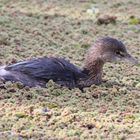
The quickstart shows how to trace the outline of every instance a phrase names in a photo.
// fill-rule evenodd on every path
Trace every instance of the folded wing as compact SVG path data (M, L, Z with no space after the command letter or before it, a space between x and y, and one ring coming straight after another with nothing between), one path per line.
M41 80L47 82L51 79L55 82L56 82L62 85L70 87L75 87L77 79L83 76L85 76L84 75L81 70L72 64L68 61L62 58L52 58L42 57L44 58L39 58L25 61L10 65L8 65L5 69L8 71L15 72L19 72L22 76L22 74L27 75L32 79L32 78L37 80Z

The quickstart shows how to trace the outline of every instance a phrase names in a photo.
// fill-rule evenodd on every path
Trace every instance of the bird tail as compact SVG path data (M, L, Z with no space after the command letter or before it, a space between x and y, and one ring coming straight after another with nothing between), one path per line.
M9 74L10 76L10 72L6 70L5 69L6 66L0 66L0 78L1 80L5 80L5 76L6 78Z

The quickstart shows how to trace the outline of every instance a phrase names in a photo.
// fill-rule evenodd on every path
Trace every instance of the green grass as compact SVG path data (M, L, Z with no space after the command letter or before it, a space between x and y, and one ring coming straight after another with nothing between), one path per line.
M110 140L136 140L140 139L140 66L132 66L126 63L121 62L116 64L107 64L104 69L104 79L108 81L98 86L93 85L89 88L85 88L83 93L78 89L69 90L66 88L61 88L50 80L47 88L24 88L21 84L8 82L4 83L0 82L0 139L40 139L44 140L48 139L81 140L85 139ZM99 37L109 35L121 39L126 45L130 53L140 61L140 47L139 32L140 24L133 21L131 23L129 18L133 16L137 19L140 19L139 9L139 0L132 1L128 0L109 1L107 0L82 1L50 0L16 0L12 1L8 0L0 0L0 61L1 65L14 62L28 59L33 57L46 56L62 56L69 60L73 63L81 67L84 65L84 56L90 44L91 44ZM116 24L100 25L97 24L97 17L86 12L92 5L99 8L100 15L108 14L113 16L117 16L117 20Z

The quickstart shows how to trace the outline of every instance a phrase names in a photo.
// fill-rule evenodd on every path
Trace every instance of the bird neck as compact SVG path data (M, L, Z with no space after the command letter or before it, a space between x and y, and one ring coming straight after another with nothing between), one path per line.
M90 60L86 61L84 69L88 70L89 71L89 75L92 79L93 78L99 74L101 74L103 70L104 61L103 63L103 61L99 59L94 59L96 60L88 61Z
M94 61L87 60L84 67L83 72L84 73L87 75L85 79L85 76L83 80L82 78L80 81L80 86L83 87L91 86L93 84L100 84L102 81L102 75L104 62L103 61L99 59L95 59Z
M100 83L102 79L102 75L104 62L103 61L99 59L96 59L93 61L94 60L90 61L88 59L88 62L87 60L84 68L87 72L88 71L89 80L90 78L92 82L93 81L98 84L99 83Z

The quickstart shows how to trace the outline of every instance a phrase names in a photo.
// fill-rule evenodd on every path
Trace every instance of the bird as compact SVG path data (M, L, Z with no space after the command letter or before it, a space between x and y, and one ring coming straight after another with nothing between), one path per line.
M109 62L113 62L123 60L127 60L133 63L133 64L137 64L138 63L136 59L128 53L125 45L119 40L115 38L106 36L108 37L106 37L100 38L95 41L93 45L88 49L86 54L83 68L80 68L75 65L71 63L67 60L63 58L51 57L47 57L33 58L29 60L21 61L14 64L5 65L0 67L0 79L5 81L9 81L16 82L18 81L22 83L26 86L33 87L38 86L43 87L47 87L47 84L49 80L53 80L53 81L61 86L67 87L70 89L77 88L82 89L85 87L89 87L94 84L98 85L102 83L103 67L105 63Z

